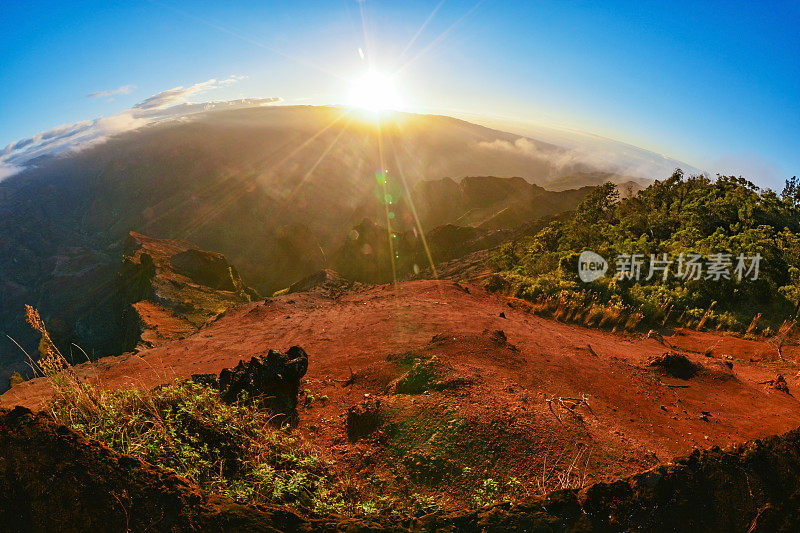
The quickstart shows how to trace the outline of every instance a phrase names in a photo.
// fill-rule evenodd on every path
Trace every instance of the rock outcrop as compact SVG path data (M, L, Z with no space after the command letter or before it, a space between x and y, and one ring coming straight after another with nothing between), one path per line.
M349 290L363 286L361 283L356 282L345 279L335 271L330 269L323 269L306 277L290 286L286 292L291 293L314 291L319 292L328 296L334 298Z
M292 346L286 353L270 350L265 357L254 356L249 362L240 361L238 365L232 369L224 369L220 374L218 382L223 401L230 402L260 398L262 406L276 414L275 422L280 423L286 422L293 424L297 422L297 406L300 381L308 369L308 356L304 350L298 346Z
M118 277L118 285L124 316L126 344L130 348L141 342L146 346L154 346L168 340L189 335L201 327L211 318L231 307L258 297L257 293L245 285L234 266L230 264L222 254L201 250L186 241L155 239L131 231L126 241L123 254L123 264Z
M800 428L785 434L752 441L724 449L714 447L708 450L697 450L687 457L677 459L673 464L663 465L639 474L608 483L598 483L582 490L562 490L553 492L544 497L532 497L516 505L500 504L467 513L426 520L426 526L417 528L432 530L448 527L456 531L659 531L682 532L705 531L713 532L744 531L756 532L797 531L800 526Z

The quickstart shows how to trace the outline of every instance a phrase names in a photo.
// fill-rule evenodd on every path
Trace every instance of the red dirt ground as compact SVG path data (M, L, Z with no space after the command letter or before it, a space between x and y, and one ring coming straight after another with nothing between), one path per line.
M682 330L664 338L703 370L689 380L678 379L646 364L648 359L668 351L663 345L642 335L625 336L544 319L510 306L510 299L447 281L422 280L372 287L332 299L316 292L290 294L231 309L194 335L154 348L75 367L79 375L106 387L147 387L199 373L214 373L272 348L283 350L298 344L308 352L311 364L303 385L317 400L300 410L301 431L350 474L374 484L377 495L387 488L402 494L438 495L439 505L449 508L461 507L485 478L507 481L513 476L522 481L521 491L532 493L557 486L557 479L577 456L570 480L594 482L633 473L700 448L735 443L780 433L800 426L800 402L791 394L800 388L797 347L783 347L784 362L772 344L730 336ZM368 396L380 399L384 423L376 434L354 443L346 439L345 412ZM394 394L393 383L407 371L414 359L431 359L442 386L419 394ZM0 397L0 405L39 408L51 393L48 383L39 379L20 384ZM547 399L557 397L586 398L588 403L570 411ZM774 389L766 382L784 374L790 394Z

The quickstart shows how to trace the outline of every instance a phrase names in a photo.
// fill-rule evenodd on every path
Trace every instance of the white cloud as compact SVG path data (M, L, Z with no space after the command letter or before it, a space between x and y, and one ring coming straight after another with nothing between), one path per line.
M159 93L150 97L134 106L135 108L144 109L159 109L171 106L182 102L192 96L221 87L227 86L247 78L244 76L232 76L223 80L212 79L186 87L179 86Z
M135 85L125 85L120 87L116 89L100 91L94 92L87 95L88 98L108 98L109 100L113 100L113 97L119 95L124 95L129 94L137 88Z
M491 142L487 141L478 142L478 147L483 149L500 151L536 158L547 159L551 156L553 151L543 151L538 148L534 142L529 139L524 137L520 137L512 143L506 140L497 139Z
M23 170L22 168L15 167L11 165L0 164L0 181Z
M703 171L689 164L637 147L609 139L581 132L561 132L557 135L548 135L548 131L538 131L536 137L559 147L555 149L541 147L526 137L520 137L513 142L499 139L477 143L479 148L507 153L547 162L555 167L557 173L572 172L581 166L638 178L653 179L663 179L671 175L676 168L681 168L688 174L699 174Z
M215 101L195 103L184 101L190 97L220 87L229 85L246 78L242 76L233 76L221 81L213 79L184 88L177 88L161 92L118 114L106 117L58 126L29 138L20 140L10 144L0 151L0 181L22 170L36 158L77 151L105 140L111 136L158 122L215 110L268 105L281 101L280 98L245 99L229 101Z

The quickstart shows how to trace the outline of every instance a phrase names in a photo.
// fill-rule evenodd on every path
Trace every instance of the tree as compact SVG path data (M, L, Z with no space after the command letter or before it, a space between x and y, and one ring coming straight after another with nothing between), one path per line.
M782 192L782 199L791 205L797 207L800 203L800 183L798 183L797 177L793 176L792 178L785 181L785 186Z

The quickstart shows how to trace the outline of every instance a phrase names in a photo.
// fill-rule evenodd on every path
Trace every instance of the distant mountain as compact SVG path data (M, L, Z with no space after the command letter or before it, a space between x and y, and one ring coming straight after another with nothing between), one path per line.
M492 231L572 208L586 194L584 189L554 193L532 184L553 180L563 173L591 172L581 164L566 168L555 163L563 148L447 117L400 114L385 117L379 125L361 115L337 107L240 107L196 114L143 127L71 154L37 159L34 165L0 183L0 329L29 347L34 341L22 325L22 306L26 303L38 306L57 338L72 341L94 354L113 353L120 341L102 325L115 312L110 297L128 232L135 231L161 239L189 239L203 249L219 251L239 269L245 281L264 294L279 290L333 263L354 225L366 218L377 224L406 232L421 228L427 231L446 224ZM20 360L20 351L11 342L0 341L0 360Z
M448 224L479 227L486 229L512 228L529 221L542 217L573 209L592 188L588 186L557 192L550 191L529 182L520 177L502 178L491 176L469 176L459 179L446 178L420 181L406 192L399 181L385 183L386 194L393 200L387 206L385 202L376 202L374 198L366 199L354 212L352 218L354 222L367 218L385 222L388 213L392 229L409 230L417 228L417 220L424 231Z
M547 189L554 191L559 191L587 186L597 186L607 182L611 182L617 184L622 192L626 191L630 191L635 194L642 190L652 183L652 180L630 176L613 172L599 171L594 171L590 172L577 172L563 175L557 178L548 181L546 185Z
M388 228L369 219L365 219L353 229L343 245L333 257L332 264L341 274L350 279L381 284L396 279L411 279L421 277L434 277L434 270L439 277L438 265L478 252L487 250L514 238L535 234L554 219L549 215L520 225L512 229L508 227L495 229L447 224L435 228L427 232L423 241L416 230L396 231L391 232Z

